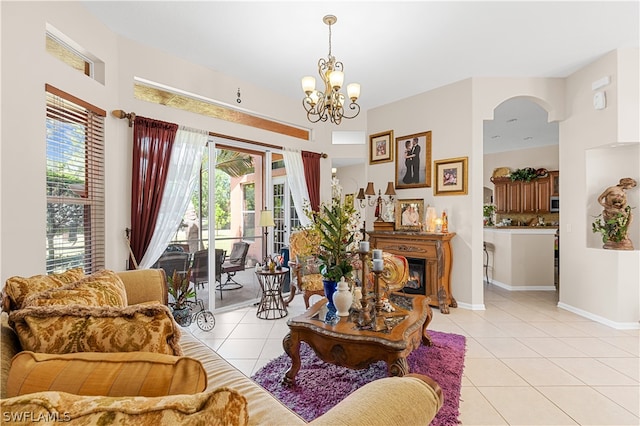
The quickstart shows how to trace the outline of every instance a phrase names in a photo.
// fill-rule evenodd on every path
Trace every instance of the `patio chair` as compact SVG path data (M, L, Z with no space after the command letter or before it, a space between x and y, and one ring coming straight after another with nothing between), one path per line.
M226 255L226 250L220 249L215 249L215 281L217 282L216 289L220 290L221 301L223 296L221 285L222 270L222 266L224 262Z
M218 285L215 289L224 290L232 290L241 288L244 286L233 279L236 273L245 270L246 259L249 247L249 243L241 241L233 244L231 252L228 259L222 265L221 272L227 274L227 277L225 282Z
M175 270L179 273L185 274L188 269L190 257L189 253L182 252L178 251L165 251L157 261L157 268L163 269L167 277L172 277Z
M193 259L191 279L196 289L201 286L204 288L204 286L208 281L208 249L196 251L193 255Z

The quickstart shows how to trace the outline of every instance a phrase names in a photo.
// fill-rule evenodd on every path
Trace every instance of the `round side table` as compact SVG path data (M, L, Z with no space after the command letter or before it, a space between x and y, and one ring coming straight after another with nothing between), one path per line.
M282 296L282 285L286 276L288 275L289 269L284 267L275 271L257 269L255 272L262 290L262 295L256 315L258 318L270 320L282 318L289 314Z

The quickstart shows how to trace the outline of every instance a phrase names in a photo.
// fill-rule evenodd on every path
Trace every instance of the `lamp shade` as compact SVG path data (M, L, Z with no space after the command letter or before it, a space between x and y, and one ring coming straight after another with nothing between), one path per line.
M368 182L367 187L365 191L365 195L375 196L375 191L373 182Z
M387 188L385 192L385 195L396 195L393 182L388 182L388 184Z
M316 83L315 82L315 78L311 76L306 76L302 78L302 87L304 92L308 95L312 92L315 91L315 87Z
M352 83L347 86L347 91L349 98L353 101L351 102L355 102L360 95L360 84L356 83Z
M260 215L259 226L262 227L266 227L275 226L274 220L273 218L273 214L271 210L262 210Z
M357 195L356 199L360 200L364 200L365 199L364 188L359 188L359 191Z
M342 87L344 80L344 73L340 71L335 71L335 70L331 72L330 71L329 76L330 85L334 90L338 90Z

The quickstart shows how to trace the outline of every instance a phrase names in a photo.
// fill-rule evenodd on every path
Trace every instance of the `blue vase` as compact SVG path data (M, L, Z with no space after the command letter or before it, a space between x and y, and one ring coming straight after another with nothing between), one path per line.
M336 314L337 310L333 302L333 294L335 293L337 284L336 281L330 280L323 280L324 290L325 295L328 300L327 306L328 310L328 315L337 316Z

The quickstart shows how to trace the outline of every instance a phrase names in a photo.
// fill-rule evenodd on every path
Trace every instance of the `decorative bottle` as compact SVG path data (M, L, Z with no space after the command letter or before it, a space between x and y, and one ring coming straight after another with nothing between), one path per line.
M448 233L448 220L447 215L445 211L443 211L442 216L442 233Z
M356 310L361 310L362 289L362 287L354 285L354 289L352 295L353 299L352 303L352 307Z
M333 298L334 305L336 306L338 316L349 316L349 309L352 303L353 297L349 289L348 285L343 276L337 286L337 291L334 293Z

